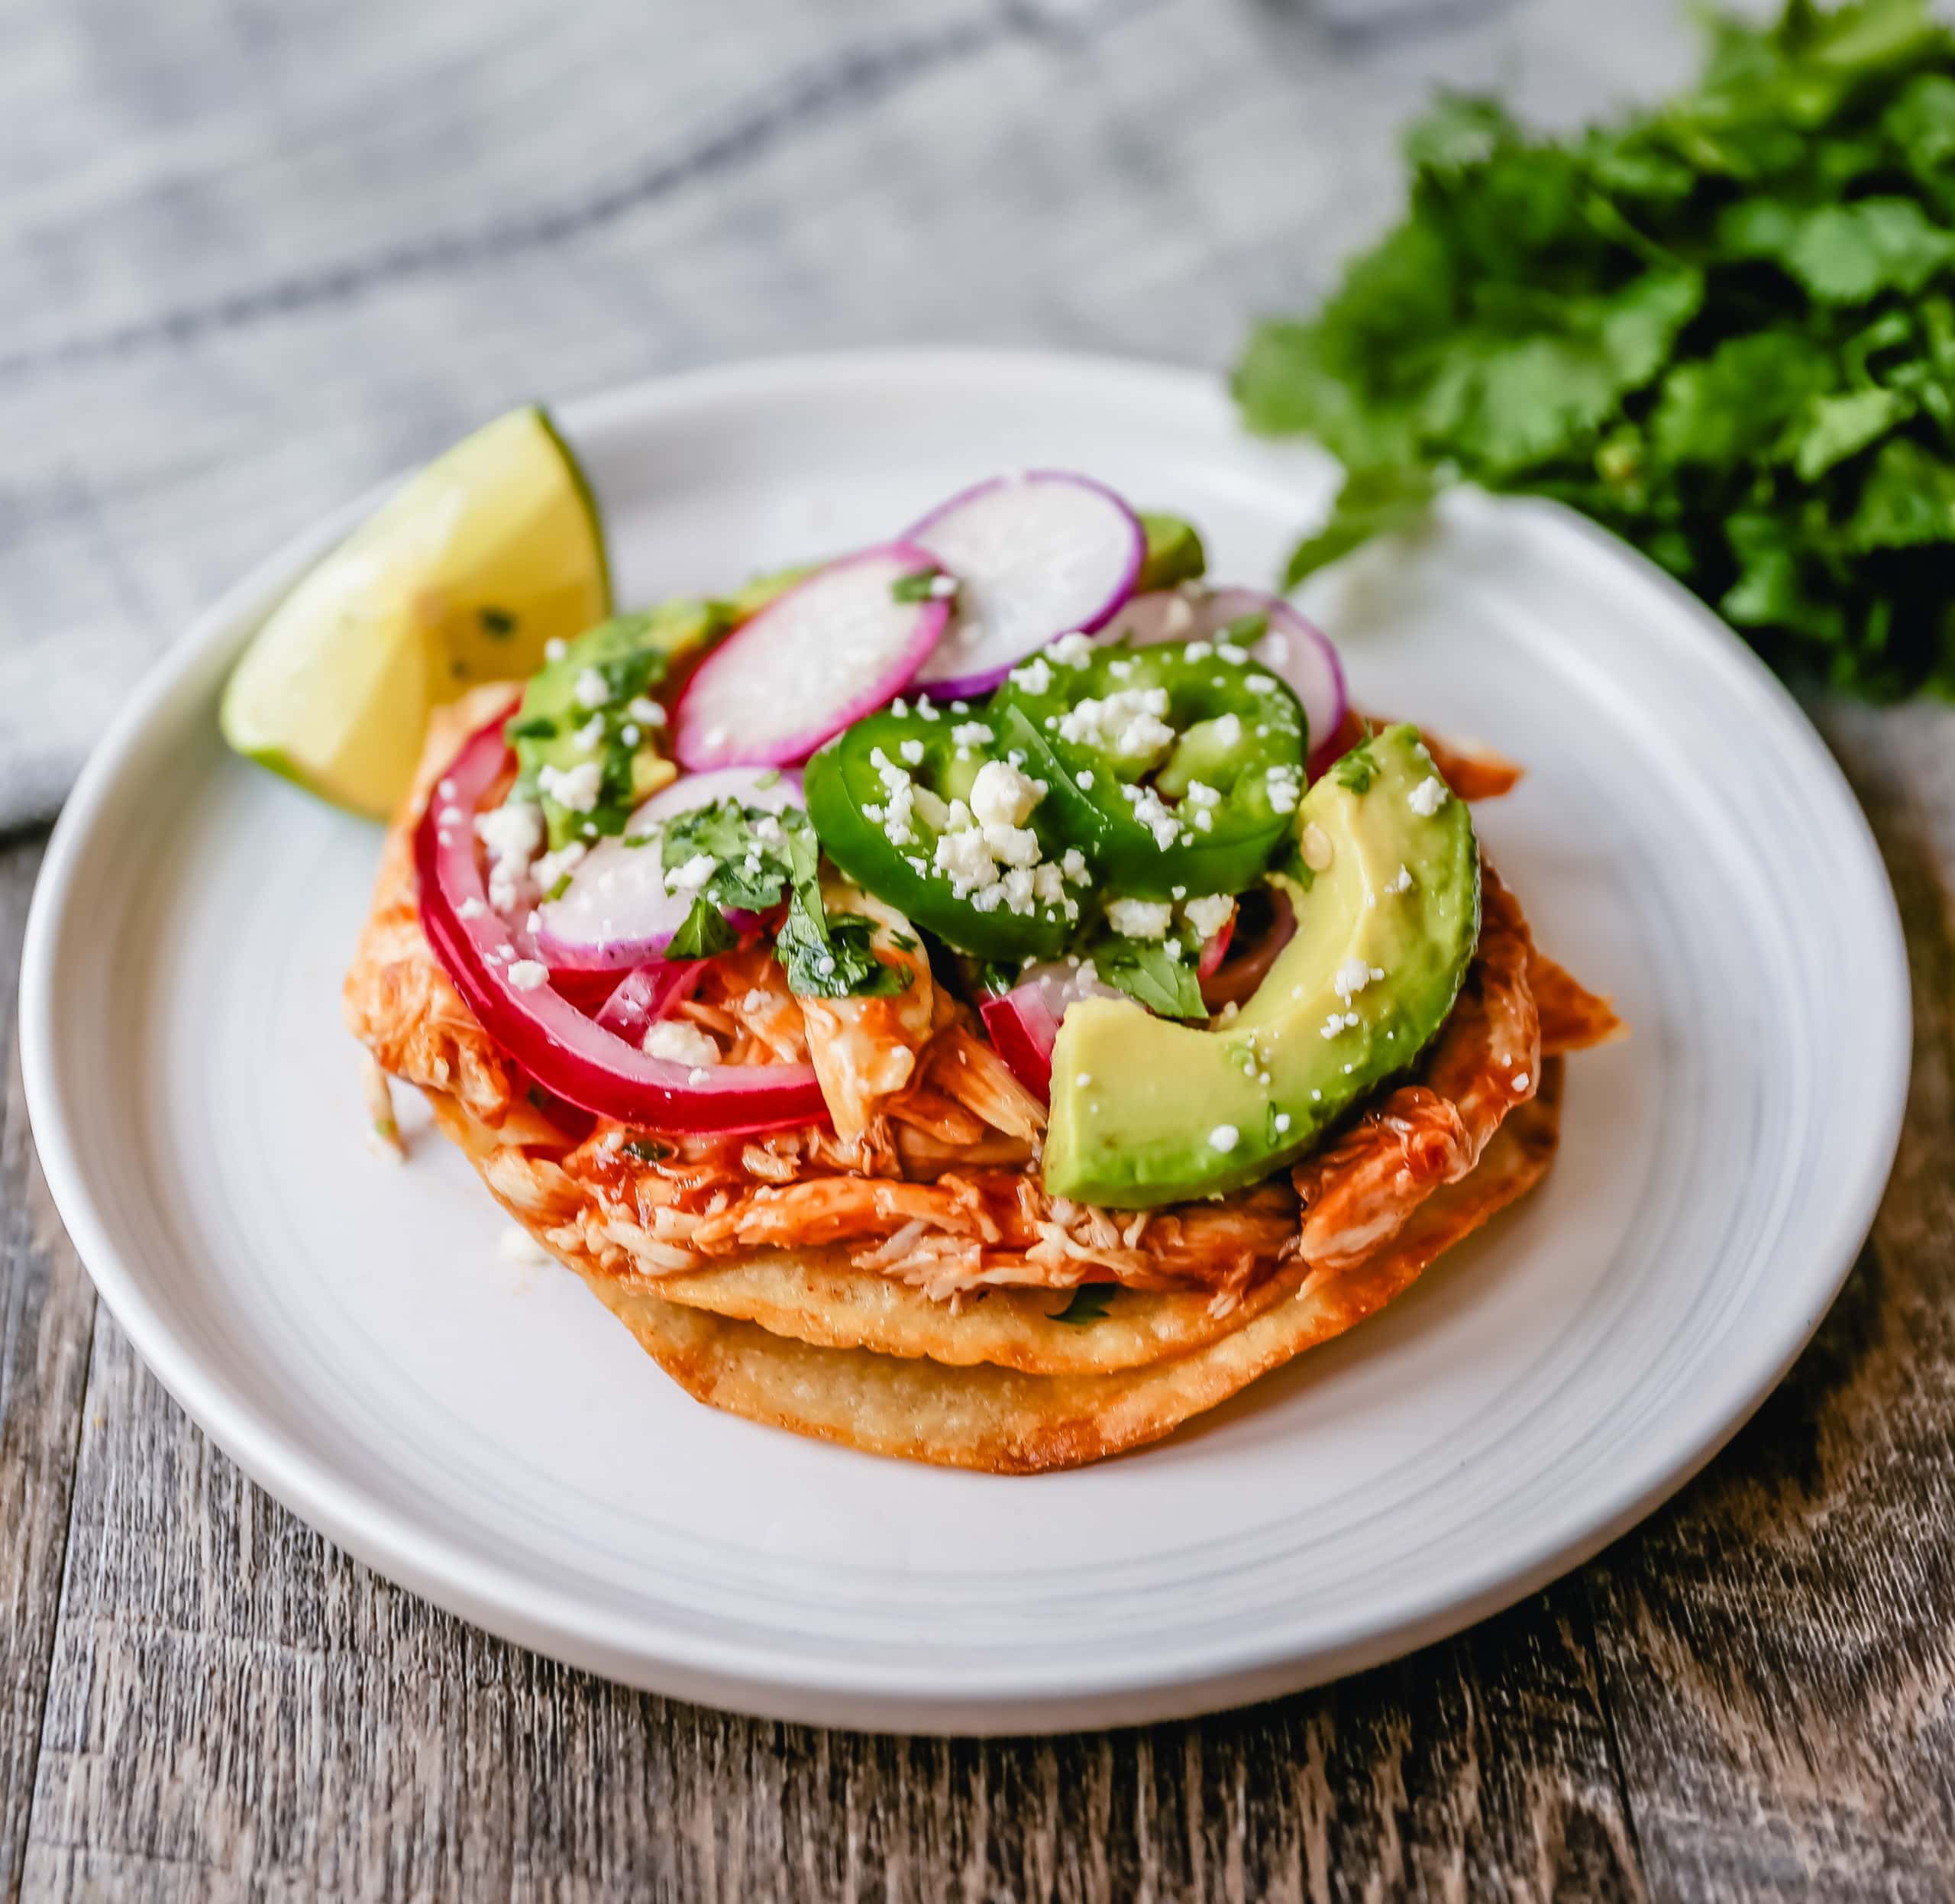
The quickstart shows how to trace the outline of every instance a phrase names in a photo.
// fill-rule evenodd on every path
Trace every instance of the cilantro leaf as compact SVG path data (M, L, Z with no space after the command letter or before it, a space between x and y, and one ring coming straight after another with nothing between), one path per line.
M717 906L703 895L696 898L686 918L665 948L663 957L674 961L694 961L713 958L732 949L738 942L738 936Z
M1161 1017L1181 1019L1206 1018L1195 967L1178 958L1165 941L1148 941L1113 936L1095 945L1092 955L1097 975Z
M1847 546L1856 551L1955 541L1955 465L1910 439L1898 438L1885 444L1877 455L1844 532Z
M1071 1326L1084 1327L1105 1318L1112 1298L1118 1293L1120 1285L1114 1283L1083 1283L1077 1285L1065 1308L1052 1313L1049 1319Z
M897 995L908 988L911 975L906 968L882 963L872 953L874 923L860 915L819 913L803 904L798 894L777 936L775 952L786 973L790 990L800 997L835 997Z
M683 813L665 824L661 837L661 862L669 874L703 858L713 861L713 870L698 890L721 907L761 913L780 904L795 875L797 838L804 836L809 858L817 852L806 815L797 807L777 813L745 805L730 797Z
M1337 783L1359 797L1368 792L1381 770L1368 738L1349 750L1335 762L1330 771Z
M1401 532L1413 528L1423 516L1439 487L1431 474L1420 467L1395 465L1378 468L1356 468L1349 474L1324 525L1297 545L1290 557L1284 579L1285 587L1294 587L1314 571L1338 559L1373 538Z
M1809 483L1881 438L1914 414L1915 400L1899 390L1878 388L1809 399L1803 415L1796 419L1789 438L1796 472L1802 480Z

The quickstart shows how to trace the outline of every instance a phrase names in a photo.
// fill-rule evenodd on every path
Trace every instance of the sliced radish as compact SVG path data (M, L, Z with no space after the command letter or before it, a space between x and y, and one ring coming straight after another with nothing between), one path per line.
M1131 509L1113 492L1088 478L1063 472L1036 471L992 480L954 497L916 525L906 539L928 550L959 582L957 619L916 677L940 698L987 693L1024 657L1066 633L1100 629L1130 596L1146 551L1146 534Z
M1294 935L1297 923L1289 897L1279 888L1268 886L1244 896L1231 923L1223 958L1211 969L1204 960L1201 971L1202 1000L1212 1013L1231 1004L1245 1005L1259 988L1280 952Z
M441 826L437 815L454 807L473 813L505 772L508 750L502 729L506 707L466 743L443 779L441 799L431 801L416 829L414 845L422 926L435 954L464 1000L500 1050L549 1093L580 1108L640 1128L740 1133L827 1121L826 1107L812 1066L804 1065L690 1066L647 1055L584 1015L555 990L542 965L521 958L506 926L487 904L471 829Z
M1313 757L1336 735L1349 703L1341 660L1330 640L1281 597L1239 587L1212 589L1192 585L1136 596L1116 617L1110 635L1141 646L1197 639L1225 640L1233 626L1248 617L1265 618L1265 632L1243 644L1255 661L1282 679L1296 693L1305 711Z
M937 645L949 619L948 602L940 596L897 600L897 585L936 571L939 560L925 548L900 541L869 549L823 566L745 623L700 664L681 696L671 720L675 756L689 770L799 763L851 722L884 704L906 687Z
M1223 964L1233 936L1239 911L1233 909L1220 928L1204 942L1197 964L1197 980L1207 981Z
M605 971L629 969L657 956L680 929L691 908L692 894L667 890L660 844L628 844L685 813L730 797L774 813L804 805L800 774L785 770L737 768L683 776L644 803L628 822L623 836L599 841L577 865L563 895L539 907L535 940L539 955L554 971ZM729 923L744 931L758 922L751 914L729 911Z
M1031 968L1010 992L984 1000L980 1009L991 1043L1016 1076L1042 1099L1049 1097L1052 1052L1064 1014L1071 1005L1089 997L1117 997L1123 995L1091 975L1090 966L1056 962Z

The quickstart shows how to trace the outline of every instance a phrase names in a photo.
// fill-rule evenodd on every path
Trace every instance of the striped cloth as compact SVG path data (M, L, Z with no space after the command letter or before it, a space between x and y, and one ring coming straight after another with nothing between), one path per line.
M239 8L231 0L14 0L0 25L0 825L46 817L131 680L199 608L289 533L392 469L417 462L510 402L757 353L897 342L1033 343L1226 365L1252 313L1307 301L1399 202L1395 130L1436 86L1498 86L1530 115L1564 124L1682 77L1694 50L1661 0L339 0L328 8Z

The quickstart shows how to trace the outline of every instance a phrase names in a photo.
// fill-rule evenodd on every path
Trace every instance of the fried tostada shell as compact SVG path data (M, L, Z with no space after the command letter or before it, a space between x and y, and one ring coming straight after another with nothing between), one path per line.
M1307 1350L1345 1332L1401 1295L1442 1254L1535 1186L1551 1163L1559 1133L1561 1060L1546 1063L1540 1093L1506 1119L1470 1175L1427 1198L1391 1243L1356 1268L1325 1272L1295 1265L1275 1278L1275 1300L1239 1311L1222 1332L1196 1350L1108 1372L1032 1373L991 1363L952 1367L931 1358L821 1346L665 1299L651 1280L609 1274L589 1257L564 1256L666 1372L696 1398L748 1418L868 1452L988 1472L1026 1473L1080 1465L1157 1440ZM444 1127L454 1131L462 1114L437 1101ZM970 1318L945 1316L953 1329Z

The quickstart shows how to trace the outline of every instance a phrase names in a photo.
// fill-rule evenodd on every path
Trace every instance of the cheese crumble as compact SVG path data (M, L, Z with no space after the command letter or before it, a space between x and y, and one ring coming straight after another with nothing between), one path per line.
M1139 939L1165 939L1171 924L1172 908L1169 903L1124 898L1112 900L1107 908L1108 921L1116 932L1126 937Z
M641 1049L650 1056L696 1068L718 1064L720 1052L712 1039L698 1026L683 1020L658 1020L648 1028L642 1040Z

